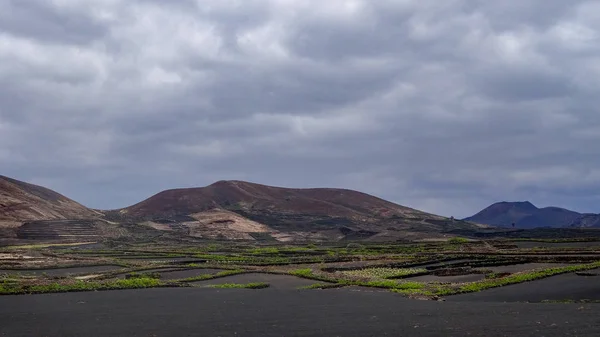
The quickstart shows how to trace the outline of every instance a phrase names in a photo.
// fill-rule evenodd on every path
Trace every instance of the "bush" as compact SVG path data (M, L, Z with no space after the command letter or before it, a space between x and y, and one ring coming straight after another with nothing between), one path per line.
M346 247L346 249L351 250L360 250L364 248L364 246L360 244L356 243L349 243Z
M469 241L468 239L460 237L454 237L448 240L448 242L452 244L459 244L468 243Z

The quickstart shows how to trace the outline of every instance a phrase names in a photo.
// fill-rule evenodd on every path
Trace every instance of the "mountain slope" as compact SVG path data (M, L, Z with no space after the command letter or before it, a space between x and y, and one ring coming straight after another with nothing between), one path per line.
M120 210L106 211L92 210L49 189L0 176L0 237L7 236L22 239L66 239L78 240L120 236L129 237L133 234L156 237L163 236L176 240L187 237L218 239L268 240L287 241L310 240L328 241L347 240L386 240L443 236L446 231L478 229L477 225L458 220L450 219L409 208L360 192L344 189L319 188L305 189L281 188L239 181L222 181L200 188L167 190L137 204Z
M393 231L441 232L463 226L473 228L473 225L430 214L392 203L370 195L352 190L324 188L299 189L275 187L239 181L220 181L206 187L168 190L159 193L135 205L113 212L113 217L117 214L128 219L143 220L157 220L190 221L190 215L210 211L215 209L235 213L250 220L267 226L277 235L284 235L280 232L311 232L328 236L339 236L341 231L343 237L370 237L380 235L401 235Z
M4 176L0 176L0 221L9 222L21 222L41 220L80 219L85 219L97 217L99 213L88 208L58 193L46 188L12 179Z
M583 214L569 225L570 227L587 228L591 227L596 228L600 228L600 214L591 214L587 213L589 214Z
M600 215L588 214L582 214L566 209L555 207L538 208L526 200L525 202L502 202L496 203L490 206L471 217L464 219L466 221L486 224L496 226L511 227L514 222L516 228L554 227L557 228L570 226L585 227L600 225Z

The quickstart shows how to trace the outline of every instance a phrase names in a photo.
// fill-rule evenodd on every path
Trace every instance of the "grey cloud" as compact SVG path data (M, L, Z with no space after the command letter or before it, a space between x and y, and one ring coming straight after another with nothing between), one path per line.
M459 0L437 3L418 1L357 1L358 8L342 1L287 2L273 1L91 1L89 7L65 0L63 8L49 2L0 1L0 9L10 8L12 15L0 23L0 172L44 184L95 208L114 208L129 205L165 188L198 186L222 179L238 179L292 187L332 186L358 189L413 207L447 215L466 216L498 200L530 200L542 206L552 204L598 213L599 150L592 145L600 135L600 117L596 112L599 87L594 35L600 36L596 20L582 6L593 2L531 1L526 3Z
M0 31L23 37L33 37L40 42L57 43L82 44L88 44L95 40L100 39L107 34L107 27L96 21L94 17L85 13L79 13L71 12L46 2L33 0L2 0L0 3Z

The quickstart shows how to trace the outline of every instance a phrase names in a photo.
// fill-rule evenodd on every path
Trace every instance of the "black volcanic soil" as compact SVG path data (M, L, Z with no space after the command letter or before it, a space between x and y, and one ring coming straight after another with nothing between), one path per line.
M0 335L13 337L28 336L66 337L71 336L202 336L206 337L217 336L264 337L279 336L422 336L426 337L441 336L596 336L600 334L600 305L588 304L540 304L414 301L391 293L351 291L347 289L287 291L232 289L189 288L167 289L157 289L14 296L0 296Z
M531 302L577 300L600 300L600 276L581 276L574 274L563 274L540 280L512 285L498 288L494 288L479 292L450 296L446 298L449 301L474 302Z
M269 289L283 289L290 290L322 282L286 275L265 274L257 273L250 273L246 274L240 274L206 281L194 282L193 284L197 286L203 286L223 284L230 283L243 284L261 282L267 283L270 285Z
M193 277L201 275L215 274L224 270L220 269L190 269L188 270L171 271L161 272L160 275L160 279L165 280L173 280L186 278Z
M462 283L479 281L484 279L486 275L480 274L467 274L465 275L446 276L426 275L418 276L404 279L407 281L426 282L456 283Z

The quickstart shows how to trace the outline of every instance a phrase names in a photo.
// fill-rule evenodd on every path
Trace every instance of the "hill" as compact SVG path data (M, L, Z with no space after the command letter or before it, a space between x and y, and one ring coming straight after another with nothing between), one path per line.
M58 193L46 188L9 178L4 176L0 176L0 221L8 222L13 221L20 222L40 220L83 219L98 217L100 213L92 210Z
M96 237L103 231L90 220L95 220L102 216L101 213L90 209L58 193L46 188L6 177L0 175L0 238L18 237L23 238L49 239Z
M183 222L191 224L198 221L198 215L207 212L218 214L223 219L212 222L205 222L203 227L214 226L214 234L220 225L231 224L234 219L241 217L261 226L259 231L246 233L250 235L269 236L279 240L291 240L295 238L314 239L336 239L394 237L429 234L435 235L448 230L459 228L474 228L474 225L445 218L406 207L360 192L344 189L321 188L301 189L275 187L240 181L220 181L206 187L168 190L159 193L135 205L109 213L108 216L163 223ZM255 224L250 230L258 230Z
M514 222L516 228L526 228L551 227L555 228L568 227L592 227L600 225L600 215L592 214L583 214L566 209L557 207L551 207L539 208L527 201L522 202L502 202L496 203L486 208L473 216L463 219L466 221L480 223L494 226L511 227Z
M438 237L456 230L468 231L479 228L477 225L431 214L403 206L360 192L344 189L319 188L301 189L275 187L240 181L220 181L206 187L168 190L159 193L135 205L122 209L107 211L92 210L58 193L43 187L0 176L0 237L47 240L94 240L110 237L120 237L126 240L161 238L178 240L190 238L237 240L288 241L387 240Z

